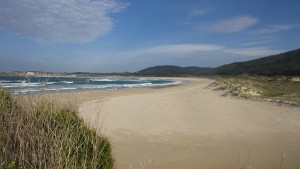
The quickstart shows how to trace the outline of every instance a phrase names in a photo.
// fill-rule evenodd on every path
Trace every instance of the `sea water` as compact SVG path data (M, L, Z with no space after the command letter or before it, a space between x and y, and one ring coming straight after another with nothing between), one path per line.
M62 92L79 91L102 90L115 90L132 88L151 87L160 87L177 85L183 82L177 80L157 79L152 78L130 77L36 77L14 76L0 76L0 87L13 94L41 93L44 92Z

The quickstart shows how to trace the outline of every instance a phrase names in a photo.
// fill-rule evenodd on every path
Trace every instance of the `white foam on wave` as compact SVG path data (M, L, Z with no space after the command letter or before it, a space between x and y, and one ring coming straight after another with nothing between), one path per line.
M115 85L111 84L113 85L84 85L80 87L83 89L104 89L117 87L119 85Z
M42 86L42 84L38 83L22 83L22 87L33 87Z
M8 83L13 82L15 81L2 80L0 80L0 83Z
M62 81L62 83L71 84L75 83L72 81Z
M121 86L131 88L144 87L148 87L154 85L151 83L142 83L140 84L126 84Z
M0 85L5 88L12 88L16 87L14 88L21 87L35 87L42 86L42 84L38 83L29 83L23 82L21 83L1 83Z
M128 77L126 78L120 78L117 80L122 81L127 81L138 82L149 81L149 79L145 78L137 78L131 77L133 78Z
M49 85L56 84L58 82L45 82L41 84Z
M133 84L126 84L122 86L124 87L133 88L148 87L159 87L172 86L177 85L183 83L180 81L173 81L175 82L165 83L157 84L149 83Z
M101 78L93 78L95 79L90 79L90 81L101 82L114 82L118 80L114 79L102 78Z
M27 82L25 80L0 80L0 83L16 83Z
M13 92L18 93L26 93L35 92L39 92L42 90L32 89L23 89L21 90L16 90Z
M152 87L157 87L170 86L178 85L182 83L181 81L176 81L169 83L157 84L153 84Z

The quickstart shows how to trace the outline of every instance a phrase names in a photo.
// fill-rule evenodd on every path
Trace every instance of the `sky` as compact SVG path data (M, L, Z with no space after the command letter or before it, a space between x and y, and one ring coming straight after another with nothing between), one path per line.
M300 48L300 0L295 0L0 0L0 71L37 71L60 72L134 72L151 66L164 65L215 67L234 62L245 61L280 53Z

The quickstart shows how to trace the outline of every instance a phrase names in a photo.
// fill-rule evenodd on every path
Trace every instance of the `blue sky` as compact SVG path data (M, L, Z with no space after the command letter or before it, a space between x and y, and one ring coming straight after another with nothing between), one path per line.
M128 71L133 72L150 66L165 65L213 67L233 62L244 61L292 50L300 47L300 0L150 0L32 0L0 0L0 71L31 71L29 70L60 72L75 72L79 71L98 72L121 72Z

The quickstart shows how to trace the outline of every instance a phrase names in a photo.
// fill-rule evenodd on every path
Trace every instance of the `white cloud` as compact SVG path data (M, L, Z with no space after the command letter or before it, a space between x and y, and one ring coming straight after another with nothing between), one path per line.
M298 25L287 25L281 24L283 25L271 25L266 28L261 29L249 32L252 34L257 35L270 34L282 31L285 31L298 27Z
M238 55L247 56L267 56L281 53L284 51L279 50L275 50L263 47L259 47L255 48L242 48L230 49L226 49L225 52L234 54Z
M230 33L239 32L248 28L254 25L260 21L256 18L251 17L247 16L239 16L241 17L236 17L222 20L215 23L210 24L201 26L200 27L209 31L215 32L226 33Z
M79 42L81 43L90 42L101 36L105 35L111 31L113 27L113 19L108 16L109 13L118 12L127 7L127 4L117 2L116 0L0 0L0 27L1 27L11 32L36 39L41 41L58 42Z
M274 40L258 40L260 41L255 41L245 42L239 45L242 46L255 46L268 43L272 42Z
M276 41L275 40L275 38L270 36L259 36L261 37L257 37L249 39L239 40L238 43L239 46L245 46L243 47L249 46L247 47L251 46L255 46L265 44L272 42Z
M98 60L98 64L99 62L106 63L117 63L119 64L124 63L128 63L145 59L148 59L155 61L163 59L182 58L196 54L200 54L204 52L207 52L220 51L224 49L224 47L219 45L211 44L166 44L168 45L163 45L151 47L140 49L128 51L121 51L112 53L102 54L89 54L90 57L95 58L89 60ZM84 58L88 55L87 54L83 54L83 58ZM201 56L203 55L198 55Z
M134 51L128 53L128 55L132 55L137 56L152 54L164 54L181 55L197 53L202 52L216 51L217 50L223 49L223 47L219 45L209 44L171 44L167 45L164 45L153 47L143 49Z
M152 56L156 55L171 56L179 56L177 55L184 56L188 56L194 54L200 54L203 52L215 52L217 51L223 53L229 53L244 56L266 56L276 54L283 52L282 50L277 50L271 49L267 47L263 47L241 48L228 48L220 45L214 44L171 44L167 45L163 45L154 47L151 47L139 50L127 52L122 52L121 56L122 55L137 57L147 55Z

